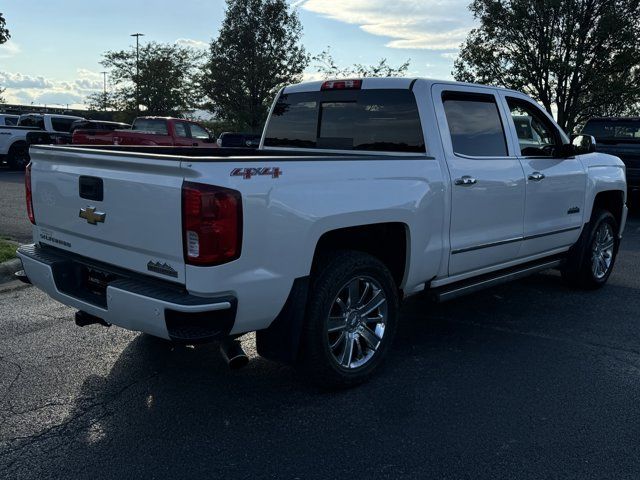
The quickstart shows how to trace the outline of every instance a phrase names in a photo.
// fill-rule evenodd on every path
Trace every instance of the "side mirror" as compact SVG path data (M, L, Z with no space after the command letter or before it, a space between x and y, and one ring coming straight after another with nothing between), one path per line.
M572 144L574 148L577 155L592 153L596 151L596 140L593 136L589 135L580 134L573 137Z

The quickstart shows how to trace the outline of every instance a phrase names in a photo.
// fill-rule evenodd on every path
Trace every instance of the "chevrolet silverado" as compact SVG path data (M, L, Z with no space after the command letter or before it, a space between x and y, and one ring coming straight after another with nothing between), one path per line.
M151 147L33 147L26 182L28 214L33 225L34 243L18 250L28 280L57 300L79 310L76 322L119 326L178 342L227 341L256 330L257 351L264 357L297 365L312 379L324 386L348 386L369 379L388 355L399 320L399 304L404 298L424 291L441 301L547 269L560 269L568 283L591 290L605 285L612 271L627 216L625 166L617 157L594 152L592 137L577 137L573 144L547 113L522 93L492 87L422 79L371 79L303 83L283 88L276 96L258 149L186 149Z

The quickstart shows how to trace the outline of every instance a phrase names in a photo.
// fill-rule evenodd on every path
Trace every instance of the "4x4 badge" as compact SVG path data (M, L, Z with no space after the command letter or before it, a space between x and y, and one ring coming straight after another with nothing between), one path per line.
M275 179L280 177L283 173L279 167L265 167L263 168L236 168L232 170L230 176L241 176L245 179L250 179L254 176L270 176Z

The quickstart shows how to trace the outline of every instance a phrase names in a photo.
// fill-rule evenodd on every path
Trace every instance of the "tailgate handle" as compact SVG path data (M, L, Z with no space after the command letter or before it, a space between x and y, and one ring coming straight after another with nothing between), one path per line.
M101 178L88 176L79 176L79 196L84 199L98 201L103 201L103 181Z

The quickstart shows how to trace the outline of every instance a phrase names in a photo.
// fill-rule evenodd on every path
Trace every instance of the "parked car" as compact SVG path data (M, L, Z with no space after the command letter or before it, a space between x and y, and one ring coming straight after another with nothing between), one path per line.
M0 159L7 162L10 168L17 169L23 169L29 161L28 140L27 136L31 132L48 132L47 138L69 138L70 128L74 121L78 120L82 120L82 117L52 114L26 114L20 116L16 126L0 126ZM36 137L31 137L34 141L40 136L36 134Z
M371 377L389 353L399 319L399 302L423 291L442 301L550 268L560 269L568 282L591 290L603 286L612 272L627 215L624 164L614 156L594 152L589 137L578 137L573 145L551 117L525 94L499 88L442 81L397 78L314 82L288 86L279 92L266 125L261 149L210 149L193 158L179 148L109 147L79 150L72 147L36 146L26 179L27 205L36 243L18 249L28 280L57 300L79 310L77 324L113 324L178 342L223 341L223 351L239 355L236 337L256 330L257 350L263 357L299 365L311 379L328 386L354 385ZM512 117L530 116L542 140L533 155L526 152L531 138L520 135ZM536 301L521 308L537 308Z
M258 148L261 140L261 135L245 133L224 132L217 138L217 146L224 148Z
M0 114L0 126L16 126L19 119L19 115L7 114Z
M105 131L78 129L73 132L72 144L93 145L136 145L159 146L215 146L215 140L207 130L196 122L170 117L138 117L133 123L131 129L120 129Z
M617 156L625 163L629 192L637 196L640 192L640 117L610 117L606 118L593 118L587 121L582 131L583 134L595 137L597 151Z

